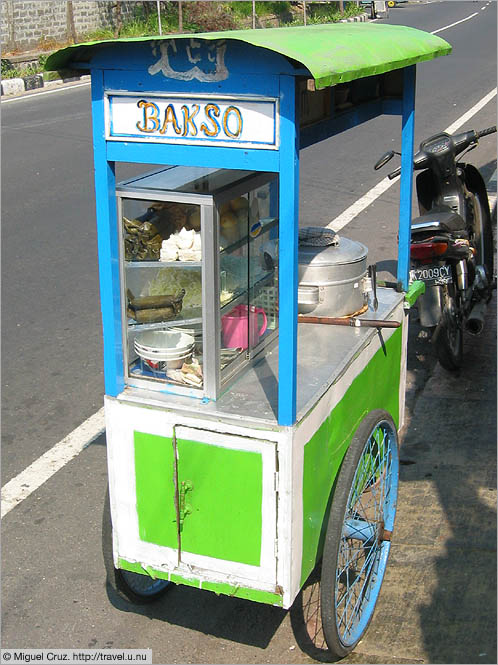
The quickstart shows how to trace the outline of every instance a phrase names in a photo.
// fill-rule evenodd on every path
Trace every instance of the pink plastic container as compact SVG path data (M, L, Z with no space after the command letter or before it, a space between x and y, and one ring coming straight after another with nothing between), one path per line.
M223 343L226 348L241 348L245 349L256 345L261 337L267 329L267 319L266 314L263 308L259 307L243 305L238 305L227 314L222 316ZM258 330L258 317L260 314L262 318L262 324Z

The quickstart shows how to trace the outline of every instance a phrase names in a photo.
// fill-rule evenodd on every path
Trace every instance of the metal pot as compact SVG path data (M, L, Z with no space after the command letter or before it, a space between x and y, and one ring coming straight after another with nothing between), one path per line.
M365 280L367 273L367 247L361 243L341 236L335 244L327 246L311 246L300 242L298 254L298 311L302 314L312 314L318 316L347 316L363 308L368 299Z

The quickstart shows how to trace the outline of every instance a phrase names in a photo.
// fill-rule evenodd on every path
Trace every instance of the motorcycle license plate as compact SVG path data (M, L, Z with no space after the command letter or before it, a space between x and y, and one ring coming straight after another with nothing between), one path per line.
M447 265L424 265L410 270L410 277L411 281L419 280L425 282L425 284L429 286L434 285L440 285L450 283L452 282L451 266Z

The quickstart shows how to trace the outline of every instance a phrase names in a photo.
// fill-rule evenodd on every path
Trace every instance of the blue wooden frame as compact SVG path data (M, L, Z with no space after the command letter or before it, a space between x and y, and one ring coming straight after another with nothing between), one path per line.
M116 398L125 388L121 318L121 298L117 216L115 190L115 162L133 162L139 164L174 164L276 172L279 177L279 361L278 384L278 425L291 426L296 419L297 353L298 220L299 198L299 149L386 112L402 114L402 163L398 277L406 290L408 283L409 238L411 211L415 76L415 65L405 69L403 102L373 102L300 131L295 80L304 71L294 69L287 59L272 52L231 43L231 78L217 83L215 89L198 81L175 81L150 75L147 71L147 42L130 48L129 58L124 65L122 53L111 48L97 55L92 62L92 109L101 302L104 342L105 393ZM104 92L118 91L192 94L211 91L215 94L248 95L262 95L279 98L280 138L278 149L245 149L216 146L181 145L119 141L106 141Z
M413 161L414 139L415 105L416 71L416 67L413 65L404 69L404 89L402 113L401 175L400 188L399 232L398 241L398 261L397 278L405 292L408 288L410 257L411 213L413 186Z

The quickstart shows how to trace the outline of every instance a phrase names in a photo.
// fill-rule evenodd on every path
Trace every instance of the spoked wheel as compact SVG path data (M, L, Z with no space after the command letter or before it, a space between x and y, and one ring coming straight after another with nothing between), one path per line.
M107 576L107 580L113 590L122 598L136 604L147 604L157 600L174 585L167 580L154 579L149 576L114 568L113 556L112 527L109 496L109 489L107 489L104 506L102 526L102 550Z
M457 306L455 296L448 292L445 297L445 304L441 320L434 334L436 351L439 362L447 371L456 371L462 366L463 360L463 322L456 309Z
M371 412L361 423L351 443L343 462L337 482L327 530L322 563L321 590L321 607L323 632L331 654L336 659L344 657L355 647L366 631L374 612L386 568L395 516L398 487L399 459L396 429L391 417L384 411L377 410Z

